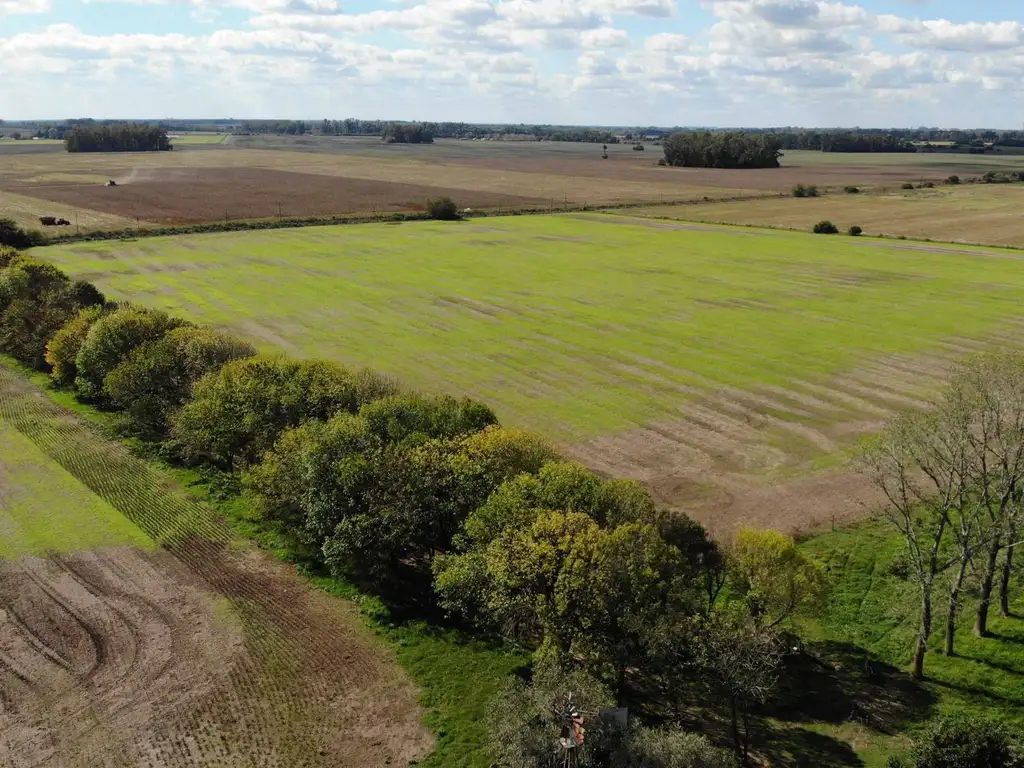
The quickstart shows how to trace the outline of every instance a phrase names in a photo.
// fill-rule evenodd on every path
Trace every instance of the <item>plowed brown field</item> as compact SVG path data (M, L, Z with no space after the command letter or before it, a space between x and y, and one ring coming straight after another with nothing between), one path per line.
M33 766L159 767L210 766L224 767L361 766L401 765L424 755L431 747L413 685L361 623L355 606L312 589L289 568L237 542L207 507L175 487L166 475L130 455L122 446L98 438L91 428L47 399L18 375L0 368L0 420L28 437L54 462L162 545L158 552L123 546L76 552L70 536L66 551L24 556L0 562L0 764L14 768Z

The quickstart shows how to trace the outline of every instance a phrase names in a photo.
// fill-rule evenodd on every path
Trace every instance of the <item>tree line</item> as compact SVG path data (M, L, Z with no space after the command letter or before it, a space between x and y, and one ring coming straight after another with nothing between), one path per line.
M238 486L261 523L296 543L310 563L389 600L397 600L486 638L500 638L532 652L532 675L506 684L491 705L490 746L499 766L561 766L571 748L579 765L612 768L722 767L748 762L757 718L779 689L792 643L782 632L797 611L813 612L827 597L827 571L780 532L743 529L724 547L687 516L659 508L637 482L603 478L565 458L541 436L501 425L492 409L477 400L409 391L386 375L322 360L259 354L246 340L147 307L109 301L91 284L12 248L0 247L0 351L44 372L79 399L117 414L124 433L158 446L163 456ZM905 490L928 474L959 479L936 503L931 495L893 492L896 499L918 499L923 508L894 505L893 521L906 521L921 558L910 563L927 575L931 551L956 570L968 553L994 563L1015 544L1024 447L1000 436L997 466L984 476L968 459L970 439L955 440L951 424L977 428L956 434L1024 434L1024 367L997 362L957 379L945 411L894 426L870 456L879 476ZM732 749L723 751L683 726L695 698L724 703ZM617 705L638 701L670 715L656 728L617 715ZM993 564L983 581L994 584L1002 570ZM587 739L574 742L579 719Z
M775 134L781 139L783 149L812 150L826 152L861 153L865 152L878 153L916 153L918 148L911 139L891 133L862 133L851 131L807 131Z
M116 152L167 151L173 148L166 132L158 126L140 123L120 123L96 125L76 125L67 130L64 137L65 145L68 152Z
M418 123L391 123L384 128L382 135L382 140L390 144L398 143L419 144L428 144L434 142L434 135L429 125Z

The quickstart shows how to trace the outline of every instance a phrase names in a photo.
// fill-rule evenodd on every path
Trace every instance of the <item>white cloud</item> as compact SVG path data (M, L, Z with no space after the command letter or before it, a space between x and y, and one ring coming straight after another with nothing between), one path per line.
M50 0L0 0L0 18L10 15L21 14L40 14L45 13L50 10Z

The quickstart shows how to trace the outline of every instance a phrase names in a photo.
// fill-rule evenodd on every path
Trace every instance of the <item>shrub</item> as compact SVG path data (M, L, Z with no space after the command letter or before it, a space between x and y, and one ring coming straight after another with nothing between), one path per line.
M0 218L0 246L8 246L15 249L22 249L40 245L45 242L45 237L39 232L35 230L27 230L17 224L12 218Z
M455 202L448 197L429 198L426 202L425 209L430 218L438 220L453 221L459 218Z
M806 186L802 184L797 184L792 191L792 196L800 198L810 198L819 196L819 192L817 187L813 185Z
M76 357L91 327L102 315L104 310L102 306L93 306L81 311L56 332L47 345L45 355L45 361L51 368L51 377L58 385L69 386L73 384L77 374Z
M861 190L856 186L846 186L843 190L848 194L858 194Z
M930 189L935 187L935 183L930 181L920 183L919 188L921 188Z
M915 188L913 183L907 182L902 184L901 189L906 190L912 190Z
M143 438L155 440L165 436L168 417L191 397L193 384L206 374L218 369L229 361L257 355L253 345L211 328L180 327L172 330L159 339L136 348L130 356L106 376L103 387L104 393L113 405L127 414L132 431Z
M951 175L945 180L946 184L953 185L960 185L961 181L959 176L954 174L955 175Z
M705 736L676 729L639 727L634 730L625 741L621 762L612 763L627 768L735 768L739 765L733 752L714 747Z
M658 162L657 160L657 165L661 167L666 167L668 164L665 158L659 158Z
M814 225L813 230L814 234L837 234L839 230L831 221L823 220Z
M104 394L103 387L105 378L138 347L157 340L172 329L188 325L184 320L173 317L162 311L132 306L123 306L99 319L91 326L76 358L76 388L84 399L101 400Z
M849 228L848 233L849 235L854 237L859 236L863 233L863 229L858 225L853 225Z
M935 723L915 745L912 754L915 768L1009 768L1018 764L1014 758L1012 742L1005 726L986 719L959 715L943 718Z
M346 369L329 361L318 360L296 361L274 356L258 356L229 362L219 370L208 374L195 384L192 400L172 419L172 447L184 461L195 464L204 463L223 469L231 469L255 463L271 447L286 428L297 426L308 419L327 419L339 411L356 412L359 407L354 375Z

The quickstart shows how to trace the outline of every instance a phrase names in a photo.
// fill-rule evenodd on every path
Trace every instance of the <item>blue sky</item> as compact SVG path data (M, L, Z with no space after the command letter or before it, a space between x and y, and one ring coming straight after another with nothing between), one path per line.
M835 0L0 0L0 57L6 73L0 85L0 118L139 117L377 118L610 124L1021 127L1024 113L1024 11L1019 0L863 0L858 4Z

